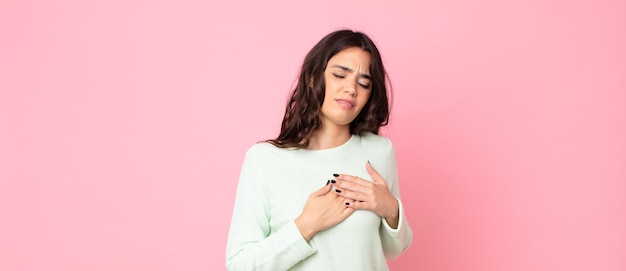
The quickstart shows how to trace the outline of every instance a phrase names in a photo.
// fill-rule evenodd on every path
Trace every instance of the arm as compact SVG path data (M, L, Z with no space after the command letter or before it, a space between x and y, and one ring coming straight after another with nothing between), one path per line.
M396 258L402 254L410 246L412 239L412 232L404 215L403 205L398 197L399 209L399 215L397 228L393 228L389 225L385 219L382 219L380 230L381 242L383 246L383 250L385 255L387 259L392 260Z
M243 165L239 181L233 214L228 239L226 251L226 263L228 270L286 270L316 252L304 239L293 221L277 231L270 234L269 215L269 208L267 200L267 193L263 184L264 180L260 171L255 163L255 158L249 151Z
M389 174L387 178L390 192L396 197L398 205L398 212L397 227L392 227L386 219L382 219L380 230L381 241L383 246L383 250L387 259L392 260L398 257L410 246L412 239L412 231L406 219L403 206L400 197L400 192L398 182L397 165L396 163L395 152L392 147L388 160Z

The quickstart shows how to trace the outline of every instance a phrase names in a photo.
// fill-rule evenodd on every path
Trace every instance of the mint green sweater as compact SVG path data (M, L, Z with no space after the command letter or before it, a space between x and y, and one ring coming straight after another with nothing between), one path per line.
M388 270L386 259L395 259L408 248L412 239L412 232L406 220L399 192L396 161L393 147L389 139L370 133L361 136L353 135L349 141L338 147L324 150L286 149L276 147L268 143L260 143L253 146L247 151L240 176L226 250L226 261L228 270L269 270L273 271L288 270ZM367 210L358 210L340 224L318 233L308 243L301 235L294 222L300 214L309 195L326 184L327 180L332 179L334 173L354 175L372 181L365 168L365 164L368 160L386 181L393 195L398 198L400 209L399 224L397 229L392 229L384 219Z

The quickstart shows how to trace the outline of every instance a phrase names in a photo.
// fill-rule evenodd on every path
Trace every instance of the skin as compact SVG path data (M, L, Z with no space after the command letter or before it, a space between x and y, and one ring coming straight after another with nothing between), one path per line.
M351 122L356 118L367 102L371 93L370 66L371 54L356 47L351 47L343 50L331 57L324 72L325 84L325 97L320 112L321 128L313 134L308 149L317 150L332 148L342 145L349 140L351 136L349 127ZM399 213L399 206L397 200L390 192L385 181L368 162L365 167L375 183L356 177L342 174L335 178L337 190L331 191L332 186L328 184L310 195L306 202L302 212L294 222L307 242L317 233L332 227L343 221L356 210L369 210L386 219L387 223L393 228L397 228Z

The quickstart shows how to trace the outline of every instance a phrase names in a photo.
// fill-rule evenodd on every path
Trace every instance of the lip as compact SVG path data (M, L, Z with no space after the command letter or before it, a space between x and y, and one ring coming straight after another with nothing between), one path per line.
M339 103L342 107L347 108L352 108L356 106L356 105L355 101L349 99L345 99L339 98L334 100Z

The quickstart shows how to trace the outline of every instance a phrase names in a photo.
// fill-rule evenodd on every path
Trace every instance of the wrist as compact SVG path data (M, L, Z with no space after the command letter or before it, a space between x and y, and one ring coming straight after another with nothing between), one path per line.
M384 218L389 219L394 219L399 217L399 204L398 200L394 197L390 208L389 208L387 213L384 217Z
M388 222L386 223L392 228L396 229L398 225L399 221L399 204L396 199L394 202L396 202L395 203L392 208L389 208L393 211L383 218Z
M305 219L300 216L300 217L296 218L295 223L303 238L308 242L309 242L316 233L318 231L315 231L313 227L312 228L311 223L308 223L306 219Z

